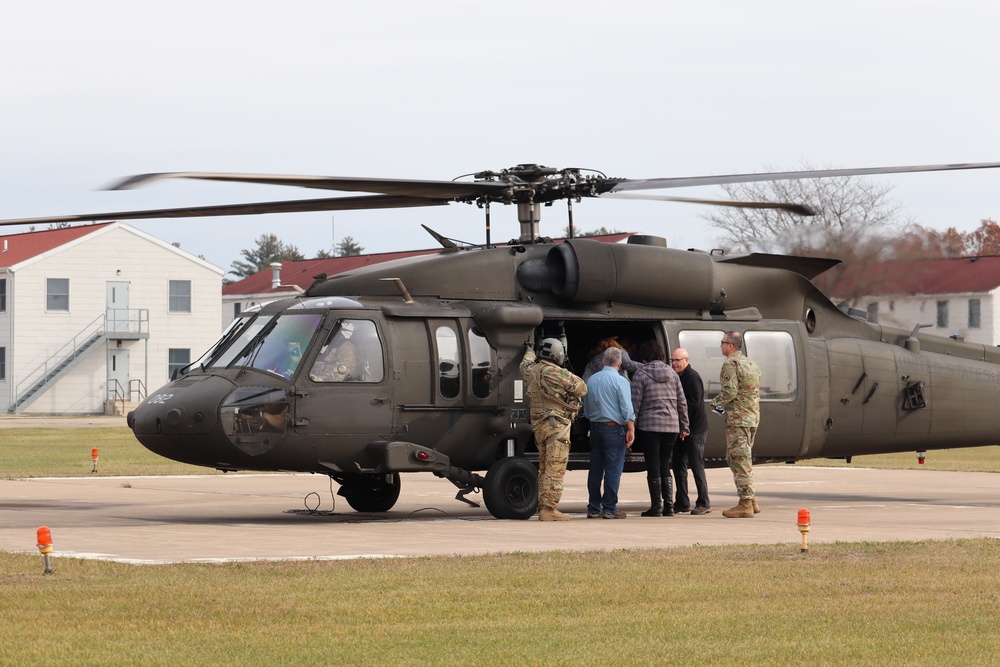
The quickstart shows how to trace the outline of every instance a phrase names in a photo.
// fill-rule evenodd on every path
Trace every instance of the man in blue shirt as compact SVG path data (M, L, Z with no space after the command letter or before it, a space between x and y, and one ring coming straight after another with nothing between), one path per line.
M618 492L624 464L626 450L630 448L635 436L634 423L635 418L629 381L618 374L622 361L622 352L620 348L610 347L604 353L603 368L588 379L585 403L585 416L590 420L590 462L588 480L589 501L587 511L587 518L622 519L628 515L617 510Z

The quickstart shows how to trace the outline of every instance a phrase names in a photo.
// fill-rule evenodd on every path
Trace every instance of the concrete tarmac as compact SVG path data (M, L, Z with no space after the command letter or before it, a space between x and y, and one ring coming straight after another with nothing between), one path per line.
M401 498L391 512L361 515L350 508L328 478L318 475L279 474L273 475L241 474L176 477L100 477L0 480L0 550L36 553L36 529L43 524L52 530L56 557L96 558L135 563L201 562L284 559L333 559L635 548L666 548L688 545L787 543L790 553L799 553L798 509L810 509L812 521L808 540L812 551L834 541L883 541L986 537L1000 538L1000 474L814 467L801 465L758 466L755 470L758 500L763 512L752 519L725 519L720 512L737 502L729 469L708 470L713 510L709 515L643 518L638 515L649 503L642 472L623 475L620 507L630 515L624 520L586 519L586 471L569 471L561 509L574 515L567 522L503 521L494 519L484 507L472 507L454 499L457 489L445 480L422 474L403 474Z

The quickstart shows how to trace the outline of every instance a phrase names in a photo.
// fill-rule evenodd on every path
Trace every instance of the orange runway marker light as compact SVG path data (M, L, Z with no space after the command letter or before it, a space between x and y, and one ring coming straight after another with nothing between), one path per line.
M42 526L37 529L37 544L39 551L43 554L45 562L45 567L44 574L53 574L50 563L50 555L54 548L50 529L46 526Z
M97 473L97 465L99 458L99 452L98 448L93 448L91 454L92 463L93 465L92 469L92 473Z
M798 511L797 522L802 539L800 552L804 553L808 552L807 535L810 530L811 519L809 510L804 508Z

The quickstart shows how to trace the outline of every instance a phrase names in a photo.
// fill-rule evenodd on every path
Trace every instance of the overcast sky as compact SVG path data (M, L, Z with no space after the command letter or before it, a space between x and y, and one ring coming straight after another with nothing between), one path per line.
M124 175L166 171L218 171L447 180L466 173L524 163L594 168L611 176L635 178L701 175L781 169L1000 161L1000 47L1000 3L989 1L789 1L617 2L514 0L489 3L463 1L209 0L144 3L108 0L3 3L0 22L0 219L329 196L324 191L191 181L166 182L126 193L98 189ZM309 257L349 235L370 253L435 246L420 224L464 241L483 242L483 217L475 207L456 204L439 208L129 222L226 270L260 234L273 232ZM1000 219L999 171L884 176L907 215L927 227L973 230L983 218ZM573 209L580 229L603 227L665 236L672 247L713 247L717 235L690 204L586 200ZM518 236L513 207L493 208L493 241ZM558 236L566 224L564 204L544 210L541 233ZM722 194L714 187L663 194L711 197Z

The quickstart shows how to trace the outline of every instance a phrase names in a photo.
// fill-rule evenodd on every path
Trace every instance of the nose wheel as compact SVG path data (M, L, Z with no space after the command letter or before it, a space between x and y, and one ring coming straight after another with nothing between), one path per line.
M350 507L359 512L384 512L389 510L395 505L400 493L400 478L397 472L390 475L367 475L345 479L338 493L345 498Z

